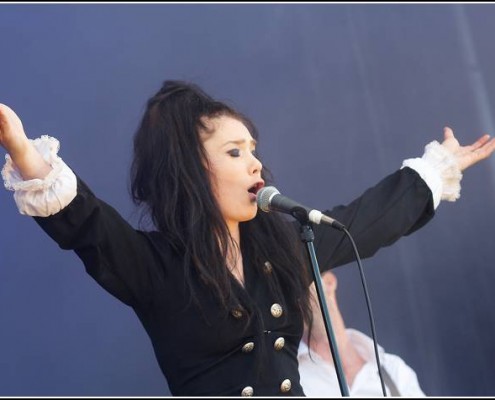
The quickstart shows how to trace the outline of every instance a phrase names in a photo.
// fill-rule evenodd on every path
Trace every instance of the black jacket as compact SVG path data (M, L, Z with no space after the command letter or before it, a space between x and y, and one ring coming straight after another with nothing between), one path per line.
M78 194L68 206L54 216L35 218L42 228L64 249L73 249L83 261L87 271L104 289L133 308L151 339L156 356L173 395L192 396L289 395L304 396L299 380L297 352L303 329L302 317L268 290L267 280L274 279L269 262L261 269L251 267L249 259L244 258L245 288L236 281L235 286L246 309L242 310L233 305L230 314L222 312L216 299L209 290L198 281L195 285L201 304L201 309L191 303L182 265L182 255L175 252L161 233L135 230L111 207L95 197L85 184L78 177ZM434 214L431 190L413 169L405 168L387 177L349 205L336 207L328 213L348 227L363 258L371 256L380 248L388 245L424 225ZM342 233L332 228L320 225L314 228L315 246L320 267L343 265L355 259L351 245ZM246 329L245 319L250 311L251 319Z

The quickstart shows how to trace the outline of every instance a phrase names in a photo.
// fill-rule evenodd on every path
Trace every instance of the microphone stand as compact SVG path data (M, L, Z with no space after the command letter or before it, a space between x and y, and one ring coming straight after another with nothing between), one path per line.
M320 307L324 321L327 334L340 388L341 393L343 397L349 397L349 391L345 376L343 372L342 364L339 356L331 322L326 304L323 288L321 282L321 278L313 243L314 239L314 233L310 225L307 212L302 208L297 208L292 211L292 215L300 222L301 226L300 234L301 236L301 240L305 243L309 258L311 263L313 276Z

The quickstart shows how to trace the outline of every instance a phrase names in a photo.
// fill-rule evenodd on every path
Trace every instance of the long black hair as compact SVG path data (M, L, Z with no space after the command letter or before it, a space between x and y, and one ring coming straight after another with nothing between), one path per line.
M131 194L136 204L145 206L154 225L165 236L176 251L184 255L184 266L191 292L195 296L190 274L195 270L203 283L210 286L227 312L231 304L242 304L235 294L231 275L226 264L228 249L236 248L214 196L206 166L208 162L201 138L200 133L209 133L203 119L226 116L237 119L245 125L254 139L258 140L258 134L254 125L248 118L223 102L216 101L195 84L179 81L165 81L162 87L148 102L143 118L134 138L134 157L131 169ZM240 223L241 250L249 253L254 265L263 266L264 261L269 260L277 280L272 289L281 295L281 288L290 295L289 301L299 309L305 321L311 321L310 303L308 297L309 275L302 259L302 253L296 244L300 242L286 220L275 213L259 213L252 221ZM264 180L270 180L265 169L261 172Z

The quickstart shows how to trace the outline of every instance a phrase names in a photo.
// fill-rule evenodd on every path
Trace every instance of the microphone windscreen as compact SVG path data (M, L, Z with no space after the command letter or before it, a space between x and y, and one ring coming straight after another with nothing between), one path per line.
M257 193L257 204L260 209L265 212L269 212L270 210L270 202L273 195L280 194L280 193L275 187L271 186L267 186L260 189Z

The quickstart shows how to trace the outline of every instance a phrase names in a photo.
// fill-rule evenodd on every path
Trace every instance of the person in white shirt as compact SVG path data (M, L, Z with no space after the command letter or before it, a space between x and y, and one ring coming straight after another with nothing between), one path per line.
M349 395L356 397L383 397L383 392L379 378L372 339L363 333L353 329L347 329L339 309L336 298L337 278L331 271L327 271L322 274L322 281L324 292L339 356L344 374L349 388ZM317 298L314 284L312 284L312 303L314 323L311 332L310 351L308 347L308 330L306 326L299 348L298 354L300 382L307 397L328 397L341 396L341 393L324 323ZM420 386L415 372L401 358L396 355L386 353L383 348L379 346L379 356L382 367L382 374L388 396L424 397L425 395Z

